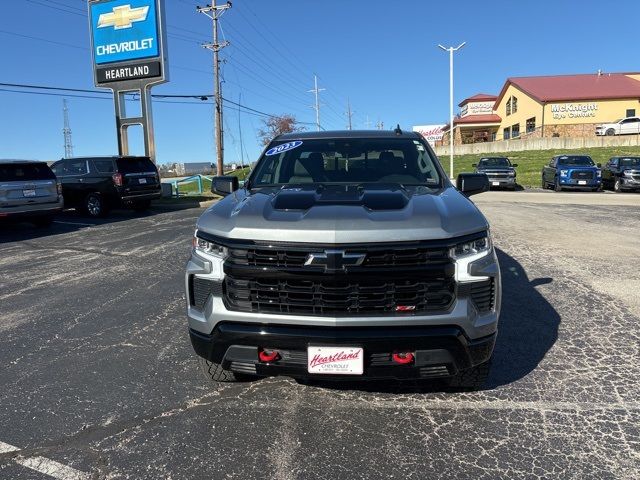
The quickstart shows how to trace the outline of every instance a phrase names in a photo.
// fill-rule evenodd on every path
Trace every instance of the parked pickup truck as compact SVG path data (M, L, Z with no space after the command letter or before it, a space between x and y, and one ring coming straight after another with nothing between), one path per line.
M612 157L602 170L602 180L604 188L609 188L617 192L628 191L640 191L640 157Z
M554 156L542 170L541 183L542 189L551 188L558 192L565 189L597 191L601 189L602 183L600 164L596 165L590 157L585 155L560 155Z
M203 213L198 220L185 278L189 334L206 376L215 381L231 381L247 375L334 379L445 379L455 388L480 388L488 374L497 331L501 297L500 271L486 218L467 197L488 190L487 175L468 173L458 177L457 189L451 184L429 145L416 132L352 131L294 133L278 136L266 149L241 190L236 177L214 177L211 190L226 197Z
M491 188L507 188L514 191L516 187L516 178L517 174L515 168L519 165L515 164L512 164L508 158L504 157L484 157L476 164L471 165L476 169L476 173L483 173L487 175Z

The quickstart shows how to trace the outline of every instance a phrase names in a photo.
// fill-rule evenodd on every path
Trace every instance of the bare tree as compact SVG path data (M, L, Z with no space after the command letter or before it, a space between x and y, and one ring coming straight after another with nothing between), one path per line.
M300 126L294 115L284 114L279 116L273 116L263 120L264 126L257 132L262 141L263 145L267 145L272 139L281 134L302 131L306 128Z

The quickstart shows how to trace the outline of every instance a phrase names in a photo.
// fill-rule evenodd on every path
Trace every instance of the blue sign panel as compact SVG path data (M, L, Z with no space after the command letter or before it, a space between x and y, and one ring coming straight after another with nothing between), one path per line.
M157 13L155 0L111 0L90 5L92 34L93 38L93 53L96 65L135 60L159 56Z

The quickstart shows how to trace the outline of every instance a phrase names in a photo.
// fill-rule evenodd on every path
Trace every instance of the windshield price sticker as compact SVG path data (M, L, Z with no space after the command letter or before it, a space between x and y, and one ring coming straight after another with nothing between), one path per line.
M273 156L298 147L304 143L301 141L294 141L279 145L268 150L265 155L268 156Z

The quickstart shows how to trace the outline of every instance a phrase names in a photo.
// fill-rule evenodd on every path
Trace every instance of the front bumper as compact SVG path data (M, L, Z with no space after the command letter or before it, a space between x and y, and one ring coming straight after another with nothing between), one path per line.
M571 189L590 189L599 188L601 185L601 178L592 179L584 180L575 179L560 177L559 179L559 183L562 188ZM584 184L580 184L579 181L584 181Z
M514 187L516 184L516 177L494 177L488 176L488 179L490 187L496 187L500 188L509 187Z
M223 322L209 335L190 329L191 342L197 354L234 372L264 376L286 375L293 377L320 378L339 380L396 378L394 379L430 379L450 376L484 362L490 358L495 344L496 333L474 340L469 339L459 327L449 325L439 326L392 327L349 327L335 328L277 325L260 325ZM329 346L362 347L364 351L364 369L363 376L310 374L307 369L307 346ZM405 365L394 364L391 357L394 351L415 351L415 360L413 364ZM266 363L259 362L258 351L259 347L279 350L281 356L277 361Z

